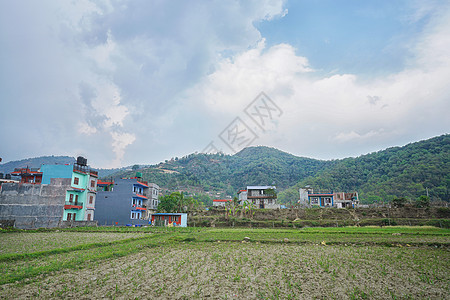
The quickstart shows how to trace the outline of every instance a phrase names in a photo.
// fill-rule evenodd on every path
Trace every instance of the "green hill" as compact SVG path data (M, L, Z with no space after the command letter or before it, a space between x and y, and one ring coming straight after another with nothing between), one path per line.
M298 194L298 187L309 185L317 189L336 191L358 191L363 202L370 203L390 200L395 197L405 197L414 200L428 192L432 200L437 200L449 202L450 182L450 135L444 135L427 140L413 143L401 147L395 147L354 158L346 158L308 178L302 180L297 184L281 193L280 200L287 202L292 201Z
M160 164L140 169L145 179L158 184L167 192L177 190L184 190L188 192L207 192L218 197L225 195L236 196L236 192L248 185L276 185L279 192L279 202L284 203L295 203L298 199L298 188L307 185L325 191L358 191L363 203L387 201L395 197L404 197L415 199L426 194L427 189L432 200L449 201L450 175L450 135L443 135L431 139L414 143L401 147L395 147L354 158L326 161L300 157L270 147L249 147L234 155L216 154L191 154L181 158L175 158ZM133 176L135 171L121 172L111 175L115 177Z
M203 192L213 191L225 193L232 196L236 195L237 190L244 188L248 185L274 184L280 189L285 189L310 176L314 175L325 167L334 163L295 156L273 148L265 147L249 147L234 155L216 154L191 154L179 159L175 158L160 164L140 169L144 179L156 183L168 191L182 189ZM134 176L134 171L113 173L112 177Z
M67 156L41 156L43 157L29 158L25 159L16 161L11 161L6 163L0 164L0 173L8 173L12 172L16 168L23 168L28 166L30 168L40 168L42 164L71 164L75 162L75 158Z
M178 190L199 194L208 193L211 197L236 196L237 191L249 185L276 185L279 192L279 202L284 203L296 203L299 197L298 190L301 186L310 185L316 190L329 191L358 191L363 203L388 201L394 197L406 197L410 199L416 199L422 195L426 195L427 189L432 200L450 201L450 134L437 137L399 147L395 147L354 158L325 161L300 157L272 148L263 146L246 148L234 155L197 153L187 155L181 158L175 158L156 165L142 167L136 166L119 169L101 169L99 175L104 178L130 177L135 175L136 170L142 172L144 179L159 184L165 193ZM38 167L42 164L60 163L73 163L75 158L64 156L48 156L0 164L0 173L10 172L19 167Z

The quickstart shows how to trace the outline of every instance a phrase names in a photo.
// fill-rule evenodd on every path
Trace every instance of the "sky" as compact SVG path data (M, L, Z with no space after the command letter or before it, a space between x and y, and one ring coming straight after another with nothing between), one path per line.
M92 167L110 168L138 164L151 164L197 152L221 152L233 154L248 146L269 145L295 155L321 159L335 159L360 155L448 133L450 126L450 1L331 0L313 1L136 1L0 0L0 155L4 162L46 155L85 156Z

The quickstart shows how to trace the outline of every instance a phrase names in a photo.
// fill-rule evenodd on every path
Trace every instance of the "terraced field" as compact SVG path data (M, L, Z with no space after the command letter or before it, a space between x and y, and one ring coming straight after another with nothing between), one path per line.
M431 227L349 227L345 228L268 229L161 228L106 228L27 232L0 232L0 299L20 298L146 298L201 299L205 298L224 299L302 299L323 298L346 299L448 299L450 294L450 230Z

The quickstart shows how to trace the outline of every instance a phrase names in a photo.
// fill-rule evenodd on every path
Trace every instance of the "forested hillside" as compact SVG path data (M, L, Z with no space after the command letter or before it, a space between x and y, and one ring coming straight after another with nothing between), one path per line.
M449 194L450 190L450 135L445 135L410 144L403 147L395 147L354 158L347 158L339 161L335 164L322 170L315 175L300 181L294 186L280 194L280 201L291 202L298 197L298 189L302 186L309 185L316 189L335 191L358 191L361 199L367 203L387 201L395 197L404 197L414 200L428 192L431 200L450 201Z
M314 175L326 166L330 166L335 163L294 156L273 148L265 147L249 147L234 155L216 154L191 154L179 159L175 158L151 167L140 169L143 174L144 179L156 183L165 189L172 190L189 187L194 190L203 191L225 191L228 195L235 196L237 191L249 185L266 185L274 184L280 189L285 189L310 176ZM134 175L132 171L121 172L111 175L120 177Z
M17 161L11 161L0 165L0 173L8 173L12 172L16 168L22 168L26 167L33 168L40 168L42 164L71 164L75 162L75 158L67 156L41 156L43 157L30 158Z
M388 201L395 197L406 197L414 200L425 194L427 189L432 200L449 201L450 175L450 135L444 135L427 140L414 143L401 147L395 147L354 158L348 158L340 160L324 161L294 156L276 149L267 147L249 147L234 155L214 154L191 154L181 158L175 158L151 167L140 169L145 179L158 184L164 189L171 191L180 189L199 192L222 191L231 196L236 196L236 192L248 185L277 185L280 203L295 203L298 199L298 188L308 184L317 190L328 191L358 191L362 201L366 203ZM113 176L133 176L133 171L115 173Z
M450 201L450 135L444 135L430 139L414 143L401 147L395 147L354 158L348 158L340 160L324 161L300 157L270 147L249 147L234 155L198 153L172 159L157 165L142 167L136 166L112 170L99 170L102 178L134 176L136 171L142 172L144 179L158 184L166 192L181 190L199 194L208 192L215 197L227 195L235 197L237 191L249 185L276 185L279 193L279 202L284 203L296 203L299 197L298 189L308 184L316 190L329 191L358 191L363 203L388 201L395 197L404 197L414 200L428 192L432 200ZM0 164L0 173L8 173L19 167L39 167L43 164L61 164L74 162L75 158L64 156L47 156Z

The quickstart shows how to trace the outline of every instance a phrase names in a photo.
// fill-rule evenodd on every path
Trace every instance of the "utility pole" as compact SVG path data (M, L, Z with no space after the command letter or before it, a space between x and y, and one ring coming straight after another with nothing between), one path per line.
M429 196L428 187L426 187L426 192L428 198Z

